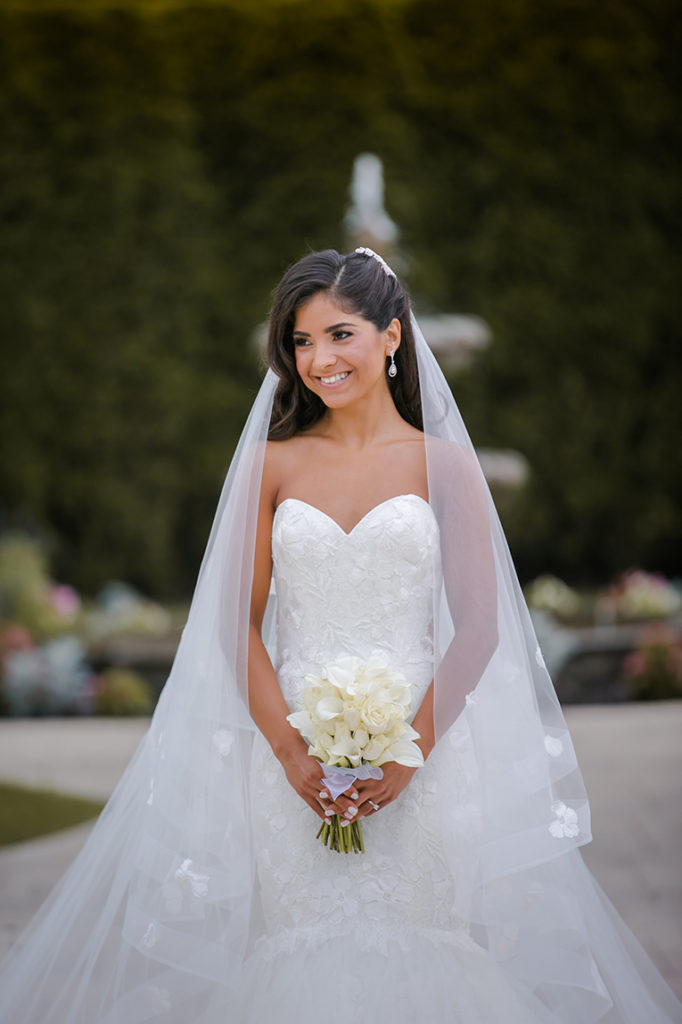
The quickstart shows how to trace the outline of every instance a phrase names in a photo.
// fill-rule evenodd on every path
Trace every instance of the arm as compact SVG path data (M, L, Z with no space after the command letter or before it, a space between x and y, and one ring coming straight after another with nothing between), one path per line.
M426 760L439 737L454 723L465 706L467 694L475 689L497 646L498 640L497 611L497 580L490 530L487 494L479 465L473 453L458 445L447 442L435 442L430 454L432 469L430 498L439 518L445 594L455 633L445 652L428 689L412 723L421 738L417 742ZM384 779L359 783L361 816L371 812L369 799L382 806L393 801L408 784L416 769L390 763L384 766Z
M326 820L323 807L319 800L323 772L319 761L308 755L306 743L299 734L286 720L289 710L283 696L272 664L262 639L261 631L271 582L272 569L271 537L278 478L276 459L272 451L272 444L268 444L262 479L256 538L249 630L248 669L249 711L255 723L267 740L285 772L289 783L322 820ZM340 814L350 805L350 801L341 796L333 806Z
M444 734L457 719L465 706L466 698L477 686L498 645L497 577L491 537L488 497L482 472L474 453L456 444L444 443L438 451L437 459L441 460L436 477L434 500L443 511L439 516L441 531L441 549L445 594L455 633L437 668L432 711L436 739Z

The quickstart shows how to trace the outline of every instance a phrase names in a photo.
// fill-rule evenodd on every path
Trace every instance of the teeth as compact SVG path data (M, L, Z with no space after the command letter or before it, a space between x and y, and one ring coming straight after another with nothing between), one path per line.
M329 377L321 377L320 379L323 383L330 384L346 378L349 374L350 371L345 371L334 375Z

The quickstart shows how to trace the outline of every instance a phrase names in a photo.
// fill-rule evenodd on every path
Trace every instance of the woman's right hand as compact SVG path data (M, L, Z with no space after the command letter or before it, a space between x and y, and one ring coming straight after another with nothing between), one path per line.
M324 766L318 760L307 754L307 743L300 737L285 753L278 757L290 784L302 799L306 802L322 821L327 821L332 814L344 815L350 807L356 809L357 791L353 785L333 802L323 785ZM350 815L354 816L355 810Z

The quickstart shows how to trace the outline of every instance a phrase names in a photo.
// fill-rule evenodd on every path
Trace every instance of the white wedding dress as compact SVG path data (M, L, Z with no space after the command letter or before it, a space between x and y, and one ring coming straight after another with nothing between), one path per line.
M315 839L319 821L291 787L264 738L258 733L253 750L251 804L264 931L244 973L243 1004L224 1018L243 1024L268 1024L275 1019L298 1024L341 1021L454 1022L461 1024L533 1024L551 1019L540 1003L512 983L472 939L455 912L453 883L443 851L436 779L440 745L397 800L363 822L366 854L337 854ZM272 540L274 579L278 602L276 672L290 710L297 709L306 673L346 653L364 658L378 650L413 683L415 711L430 681L432 662L432 602L434 574L441 574L438 527L429 504L415 494L404 494L377 505L348 534L319 508L290 497L276 510ZM473 769L466 744L461 744L452 786ZM463 826L472 810L460 808ZM448 797L457 804L456 787Z
M209 568L195 598L194 635L181 649L147 734L79 857L9 954L0 971L0 1020L20 1024L210 1024L375 1024L585 1024L672 1024L680 1019L679 1004L590 876L575 848L492 881L494 901L481 906L470 864L487 808L480 795L481 771L500 755L488 746L486 761L477 756L469 714L462 714L397 800L363 821L365 854L335 854L315 838L320 820L292 789L267 743L244 716L242 729L232 729L238 711L219 704L230 695L228 674L211 638L211 610L218 606ZM286 701L293 711L299 702L306 672L347 653L364 658L378 650L413 682L415 711L429 683L434 658L432 604L442 573L439 529L431 504L407 493L378 504L347 534L324 512L298 499L285 499L274 514L272 546L277 601L276 642L268 645ZM571 821L559 827L547 807L538 839L570 840ZM484 909L490 953L476 942L465 921L480 927ZM507 761L511 771L532 777L532 763ZM202 658L215 654L214 677ZM513 869L517 842L507 849ZM487 697L471 697L474 712Z

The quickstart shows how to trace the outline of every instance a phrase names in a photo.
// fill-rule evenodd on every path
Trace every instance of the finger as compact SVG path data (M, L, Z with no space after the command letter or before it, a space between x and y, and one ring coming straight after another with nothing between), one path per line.
M384 796L383 791L379 792L376 786L371 789L363 791L359 796L357 803L358 806L365 806L371 799L376 803L381 803Z
M392 801L387 794L374 792L363 801L359 808L359 815L362 817L370 816L376 813L383 807Z
M304 796L303 798L305 801L322 821L326 821L328 820L325 814L318 801L314 799Z

